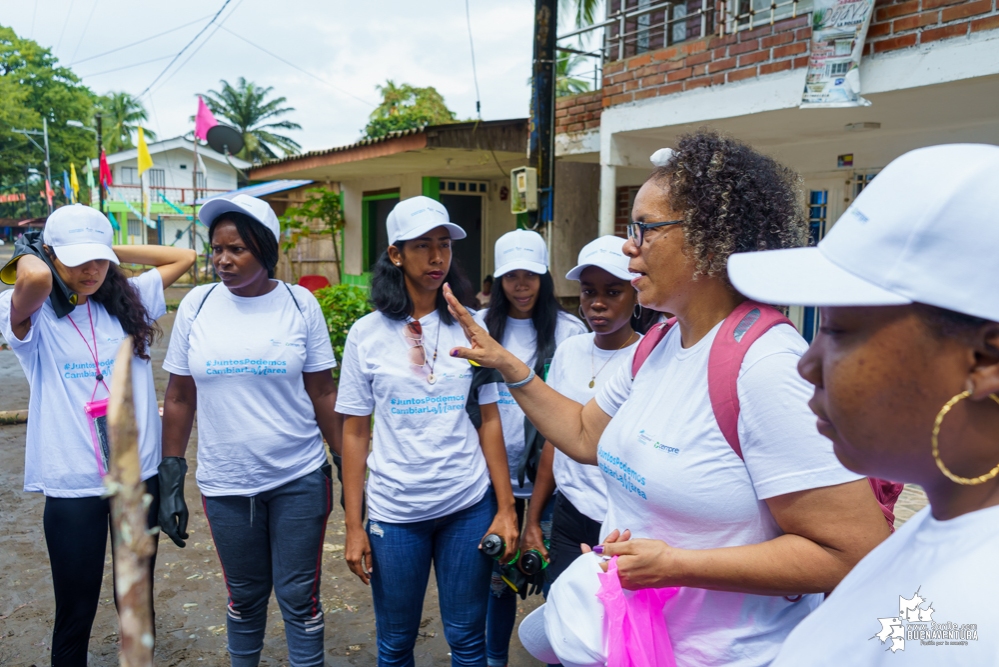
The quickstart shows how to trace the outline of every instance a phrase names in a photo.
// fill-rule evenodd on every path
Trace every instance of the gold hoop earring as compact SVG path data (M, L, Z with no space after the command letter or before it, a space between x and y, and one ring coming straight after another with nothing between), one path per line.
M580 319L585 322L586 318L583 312L582 307L581 305L577 308Z
M938 439L941 426L945 417L956 404L970 396L971 392L967 390L952 397L941 409L936 417L931 435L932 455L938 467L947 478L956 483L963 485L979 485L999 476L999 463L988 472L978 477L968 478L958 476L951 472L943 462L940 456ZM988 396L999 405L999 396L992 394Z

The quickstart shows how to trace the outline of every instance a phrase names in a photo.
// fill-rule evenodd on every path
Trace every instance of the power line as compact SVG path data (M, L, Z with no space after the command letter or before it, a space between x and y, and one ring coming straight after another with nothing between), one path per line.
M224 4L206 25L180 50L167 66L137 97L140 98L146 94L150 89L170 68L173 64L215 21L225 8L232 0L225 0Z
M367 100L363 99L336 85L302 68L238 34L227 28L223 27L222 29L237 38L273 57L287 65L325 84L341 93L372 107L376 107L377 105Z
M238 0L229 14L219 21L215 28L198 46L190 55L163 80L157 88L157 91L163 88L169 80L171 80L177 73L183 69L186 65L211 39L214 35L235 12L244 0Z
M147 37L135 42L73 62L67 66L72 66L107 55L141 44L143 44L151 40L167 34L171 33L199 22L211 16L211 13L192 21L157 34Z
M149 64L155 62L159 62L171 58L173 54L167 54L167 55L141 62L127 65L111 69L84 75L79 75L81 79L90 78L105 74Z
M70 19L71 14L75 0L71 0L69 8L66 13L66 17L56 46L55 51L58 51L61 45L65 31Z
M476 110L479 120L481 120L481 105L479 87L477 76L477 71L475 59L474 46L471 25L470 17L469 0L465 0L466 15L466 19L471 55L471 61L473 72L473 77L476 94Z
M100 0L94 0L91 10L85 23L84 27L72 56L70 60L74 60L85 37L91 21L97 6Z

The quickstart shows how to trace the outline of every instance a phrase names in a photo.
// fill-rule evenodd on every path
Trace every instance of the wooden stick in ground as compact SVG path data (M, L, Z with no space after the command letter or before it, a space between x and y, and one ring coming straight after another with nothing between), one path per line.
M110 470L104 481L110 496L114 558L114 572L118 601L120 632L120 664L124 667L152 667L154 638L151 615L151 587L149 561L155 550L155 542L147 527L147 517L150 498L142 481L131 377L132 337L127 337L118 350L110 389L111 397L108 407L108 423L111 455Z

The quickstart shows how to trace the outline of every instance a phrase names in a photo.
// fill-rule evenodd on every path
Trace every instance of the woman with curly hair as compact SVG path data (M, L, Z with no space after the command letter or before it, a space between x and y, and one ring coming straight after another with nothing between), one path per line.
M846 470L837 460L828 441L817 434L807 403L810 391L795 368L807 344L775 310L750 302L732 287L724 267L732 252L801 246L805 231L793 172L742 143L705 131L683 137L667 162L655 170L636 196L625 249L641 305L676 316L648 333L628 363L584 406L558 394L494 340L453 302L472 345L451 353L499 370L527 415L556 447L575 460L600 467L608 487L608 507L597 551L615 560L624 588L679 587L679 592L665 603L664 615L678 665L768 665L784 639L862 557L889 534L868 481ZM558 651L562 640L548 637Z
M56 604L51 661L53 666L86 666L88 643L103 580L110 511L102 480L108 469L106 439L101 437L101 407L105 404L118 348L128 335L132 337L132 376L142 478L152 499L149 511L149 527L156 526L159 497L157 467L160 461L160 420L148 348L159 331L154 321L166 312L163 290L186 272L195 260L194 251L160 246L112 246L113 228L101 212L84 205L64 206L49 216L41 240L17 246L15 289L0 293L0 330L21 364L31 386L26 443L24 491L45 494L43 526L50 559ZM120 262L153 265L156 269L127 280L117 266Z

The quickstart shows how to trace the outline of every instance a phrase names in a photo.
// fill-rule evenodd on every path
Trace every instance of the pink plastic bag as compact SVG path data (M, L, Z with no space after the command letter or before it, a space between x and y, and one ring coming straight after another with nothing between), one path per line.
M606 573L600 573L601 587L597 595L606 609L604 633L607 649L607 667L677 667L663 613L665 603L679 592L679 588L644 589L626 593L622 588L617 567L617 555L610 560Z

